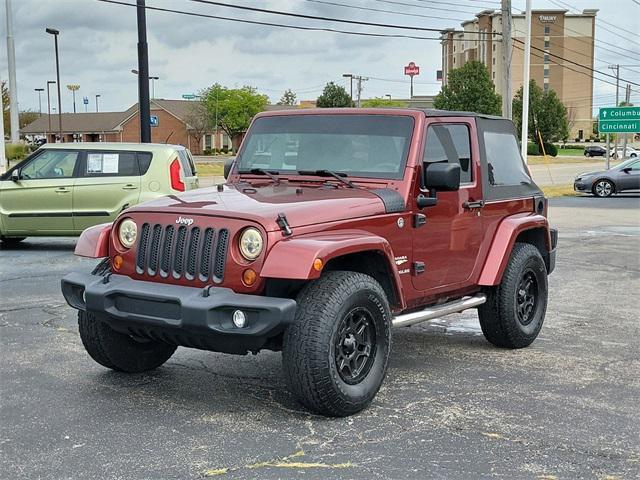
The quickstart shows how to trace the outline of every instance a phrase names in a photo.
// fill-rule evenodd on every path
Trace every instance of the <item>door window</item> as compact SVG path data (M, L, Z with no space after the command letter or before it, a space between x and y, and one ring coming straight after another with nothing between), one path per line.
M424 163L437 163L441 162L456 163L460 165L461 175L461 183L471 183L473 179L472 176L472 169L470 141L470 136L468 126L461 124L433 124L428 127L424 155Z
M86 160L84 165L83 174L85 177L118 176L138 176L140 173L136 154L129 152L104 152L88 151L86 155Z
M78 157L78 152L52 150L45 150L20 170L20 174L23 179L40 179L63 178L68 178L73 177Z

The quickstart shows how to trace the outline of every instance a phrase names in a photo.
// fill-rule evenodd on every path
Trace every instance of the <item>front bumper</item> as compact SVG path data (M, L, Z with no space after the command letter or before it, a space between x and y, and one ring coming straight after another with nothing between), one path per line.
M104 277L82 273L70 273L62 279L62 293L70 306L96 315L116 330L130 335L153 338L184 346L231 353L245 353L263 348L268 341L283 331L287 324L293 322L297 303L291 299L238 294L227 288L214 287L200 288L135 280L126 276L111 274ZM245 313L247 321L243 328L236 327L231 319L235 309Z
M587 193L591 192L592 186L592 182L583 180L577 180L575 181L574 182L574 191L578 192Z

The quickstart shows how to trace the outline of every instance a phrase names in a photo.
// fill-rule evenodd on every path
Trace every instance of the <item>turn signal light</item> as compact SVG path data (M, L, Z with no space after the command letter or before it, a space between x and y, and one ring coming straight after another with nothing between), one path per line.
M318 271L318 272L322 270L323 266L323 262L322 259L318 258L316 258L313 263L313 266L314 270Z
M252 286L254 284L257 279L257 273L252 269L247 269L243 272L242 279L244 284L248 286Z
M122 266L124 261L122 256L118 255L117 255L113 257L112 265L115 270L120 270L120 269Z

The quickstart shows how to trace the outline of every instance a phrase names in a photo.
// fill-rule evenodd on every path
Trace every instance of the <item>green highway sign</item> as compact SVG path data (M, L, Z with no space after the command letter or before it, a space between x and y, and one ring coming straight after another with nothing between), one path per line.
M600 133L633 133L640 132L640 107L606 107L600 109L599 116L598 129Z
M196 95L194 94L183 94L182 97L183 99L192 100L196 98Z

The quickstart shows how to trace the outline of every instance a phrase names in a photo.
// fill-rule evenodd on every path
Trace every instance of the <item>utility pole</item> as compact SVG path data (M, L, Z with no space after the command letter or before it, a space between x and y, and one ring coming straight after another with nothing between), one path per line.
M526 164L527 162L528 130L529 110L529 90L530 68L531 31L531 0L526 0L525 31L525 45L523 63L524 67L523 78L523 95L521 139L521 154Z
M357 108L360 108L361 104L362 84L362 82L366 81L370 80L369 79L360 75L355 77L357 81L357 105L356 103Z
M613 65L609 66L610 69L615 70L616 74L616 100L615 105L617 108L620 104L619 103L619 74L620 66L618 63L617 65ZM616 133L614 141L614 155L616 155L617 157L618 149L618 136Z
M6 159L5 151L4 128L4 117L0 122L0 174L5 173L8 169L8 163ZM0 96L0 112L4 112L3 102L1 93Z
M149 83L148 50L146 28L146 11L145 0L137 0L137 19L138 41L138 79L139 101L140 131L140 139L141 143L151 143L151 137Z
M511 34L512 18L511 0L501 0L502 40L502 92L502 115L506 118L512 119L512 84L511 67L512 45L512 38Z
M98 104L98 100L101 96L100 94L96 94L95 97L96 113L99 111Z
M625 106L629 106L630 102L631 89L631 85L627 84L626 88L625 99ZM625 134L623 134L623 148L622 150L623 154L623 158L626 154L628 141L628 136L625 132Z
M7 41L7 51L9 82L9 96L11 139L11 143L18 143L19 139L19 111L17 97L17 85L16 76L15 55L14 38L13 40L12 13L11 0L5 0L6 4L6 19Z

